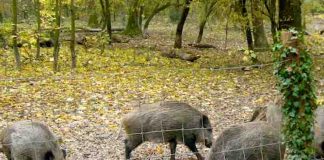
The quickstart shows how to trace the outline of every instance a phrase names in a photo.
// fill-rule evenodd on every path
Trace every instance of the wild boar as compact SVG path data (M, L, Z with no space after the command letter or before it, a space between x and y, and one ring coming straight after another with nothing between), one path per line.
M258 121L260 122L250 122L232 126L224 130L215 141L208 155L208 160L239 160L243 159L250 160L280 160L284 155L284 146L281 145L280 140L280 135L279 131L271 125L266 122Z
M2 146L0 149L6 156L10 160L64 160L66 155L65 150L62 150L57 142L58 140L56 137L45 124L39 122L25 121L19 121L5 129L0 133L0 143Z
M315 138L314 143L315 143L314 147L316 150L316 157L320 158L324 157L324 106L319 106L315 112L315 125L314 123ZM256 110L253 117L263 117L261 113L266 111L265 116L266 114L265 118L253 118L251 119L257 120L261 120L266 121L274 127L280 129L282 124L282 114L281 109L279 106L275 105L268 105L265 109L260 112L259 110Z
M125 141L125 153L126 159L130 159L132 150L133 150L142 143L146 141L161 143L169 143L171 152L171 160L175 160L175 155L177 143L183 143L197 156L198 160L202 160L203 158L196 148L196 142L204 142L206 147L211 147L212 143L212 130L210 122L207 116L203 114L188 104L179 102L160 102L158 103L141 105L139 109L125 116L122 122L127 135Z

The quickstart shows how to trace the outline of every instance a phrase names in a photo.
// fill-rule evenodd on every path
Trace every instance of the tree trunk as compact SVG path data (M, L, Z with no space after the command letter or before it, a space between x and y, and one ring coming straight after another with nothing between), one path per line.
M54 72L58 72L59 70L58 60L59 56L60 44L59 40L60 34L60 27L61 11L61 0L56 0L55 7L55 18L56 16L55 22L54 43L54 50L53 54L54 60L54 67L53 65Z
M102 25L102 29L103 31L105 27L106 29L106 13L105 4L103 0L100 0L100 4L102 13L102 21L101 19Z
M229 17L232 11L231 9L227 15L226 14L226 19L225 32L225 36L224 49L227 50L228 36L229 22Z
M271 32L273 40L273 43L277 43L278 42L277 33L277 24L275 22L271 21Z
M17 20L18 22L17 17L17 0L12 0L12 14L13 18L12 20L13 28L12 32L13 38L13 48L16 62L16 66L19 71L21 68L20 55L17 44L18 35L17 32Z
M134 36L142 34L142 32L138 22L139 18L138 17L139 4L139 0L131 0L128 10L128 19L125 31L124 33L131 36Z
M152 19L153 19L155 15L162 11L172 5L171 4L170 2L167 3L161 6L160 5L160 4L157 5L149 16L145 22L143 31L144 29L144 34L148 34L148 30L147 32L150 23Z
M2 10L0 10L0 23L3 23L3 19L4 19Z
M36 55L36 59L40 59L40 44L41 28L41 21L40 12L41 8L40 4L41 5L39 0L36 0L35 3L36 7L36 11L37 25L37 36L36 49L37 47Z
M214 12L214 6L216 5L217 1L214 1L210 3L206 2L205 2L204 6L205 4L204 15L201 17L203 17L200 22L199 27L199 32L196 42L198 45L201 41L203 36L205 26L208 19L212 12L213 10Z
M279 29L281 30L286 29L290 29L288 28L293 27L300 31L302 30L302 26L301 7L301 1L299 0L284 0L286 1L280 0L279 3Z
M70 6L71 22L71 39L70 43L71 57L72 65L71 63L71 68L74 69L76 68L77 64L77 58L75 48L76 39L75 41L76 38L75 33L75 11L74 0L71 0L70 2Z
M88 11L89 13L88 26L93 27L95 28L99 26L98 17L98 15L96 7L96 3L94 2L97 2L93 0L89 0L88 3Z
M268 49L269 47L269 45L264 28L263 18L262 20L260 9L259 10L260 5L259 0L252 0L251 2L253 7L252 10L253 10L252 14L253 22L253 29L254 45L254 49Z
M144 5L141 5L139 11L138 19L139 17L138 22L140 24L138 24L142 30L142 26L143 22L142 23L143 19L144 7Z
M190 10L190 6L191 0L186 0L186 3L183 9L183 11L179 22L177 26L176 35L175 41L174 48L182 48L182 35L185 22Z
M263 20L258 18L255 18L254 21L254 30L253 34L254 38L254 49L265 49L269 48L269 44L265 33L264 27Z
M205 25L207 21L208 20L204 18L200 23L199 28L199 32L196 42L198 45L200 43L202 39L205 26Z
M107 29L107 32L109 36L110 40L109 39L109 44L113 43L112 42L112 34L111 19L110 4L109 0L105 0L105 11L106 15L105 13L106 17L105 18L106 22L105 22L107 26L106 25Z
M294 27L300 36L304 34L302 26L301 5L301 0L286 0L284 1L279 1L279 28L281 31L281 37L283 48L280 50L281 54L281 58L284 57L285 62L278 66L276 70L280 80L279 82L280 90L285 100L283 105L284 121L284 135L287 157L284 159L295 160L308 160L314 158L313 148L314 140L313 134L314 122L314 113L317 107L316 104L316 98L315 94L311 67L312 63L311 57L307 51L307 48L304 46L302 38L296 36L294 31L286 31Z
M249 50L253 50L253 43L252 34L249 21L248 15L246 7L246 0L241 0L241 6L242 4L241 9L242 9L241 13L244 18L245 18L246 22L245 27L244 25L246 38L247 40L248 48Z

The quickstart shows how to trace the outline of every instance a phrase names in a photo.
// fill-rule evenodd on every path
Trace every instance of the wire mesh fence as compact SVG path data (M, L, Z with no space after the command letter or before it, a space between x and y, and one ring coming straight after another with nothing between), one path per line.
M68 154L68 159L124 159L125 155L124 150L124 143L123 139L128 136L141 136L141 143L148 141L144 138L153 134L162 143L170 143L165 136L169 133L180 134L182 138L176 142L186 145L186 134L198 132L203 134L202 140L206 138L205 131L212 129L218 131L212 135L221 134L223 130L219 129L218 125L222 123L221 121L214 121L216 118L210 118L213 124L211 128L205 127L203 122L196 127L186 128L184 122L177 128L168 128L164 127L164 121L160 121L160 128L157 130L143 130L151 124L140 124L140 132L125 134L123 130L120 135L117 128L124 128L121 124L121 117L135 108L141 108L142 105L153 102L164 102L175 99L170 94L168 90L161 87L159 95L154 97L150 94L146 92L142 92L141 88L146 85L145 82L151 80L142 77L139 72L135 72L122 73L92 74L87 77L73 74L67 76L35 77L12 78L4 77L0 79L3 83L20 82L25 82L32 83L47 80L58 81L54 84L59 85L65 80L69 83L78 83L85 78L94 79L90 82L95 82L97 77L105 77L114 79L118 82L122 82L121 77L131 77L138 80L134 91L129 90L127 93L132 95L133 100L126 98L117 91L123 86L109 86L105 88L111 88L111 92L117 93L109 101L115 101L114 106L107 107L103 110L93 107L94 113L81 113L86 111L79 105L72 102L80 97L79 93L73 92L71 96L65 99L55 98L55 94L52 95L55 100L50 105L56 106L54 108L48 109L44 106L48 105L40 99L50 93L40 91L40 96L36 99L40 100L36 107L32 104L25 105L21 112L16 115L21 119L29 120L33 122L40 121L46 122L57 134L62 135L64 144L68 144L67 148ZM221 150L211 153L215 155L220 155L224 160L229 159L234 155L239 155L233 159L243 160L249 159L249 156L255 156L259 159L265 159L269 154L284 155L281 153L284 142L281 138L276 142L267 143L263 142L264 135L260 134L257 139L258 143L252 145L250 140L240 144L238 139L229 140L234 147L227 148L224 144L220 146ZM30 150L25 150L18 155L13 156L23 157L30 156L37 160L42 160L40 157L46 155L41 147L49 143L59 143L59 138L43 140L23 141L23 143L15 142L1 144L3 148L9 147L10 148L19 146L21 147L28 146ZM131 159L168 159L173 155L167 146L160 146L159 144L145 143L138 153L135 149ZM245 67L265 67L273 65L273 63L248 66L240 66L220 68L214 68L194 70L190 69L169 69L172 70L192 72L192 76L199 80L200 72L227 72L231 70L240 70ZM180 144L180 148L175 154L177 159L188 159L196 157L198 153L202 153L204 157L208 157L208 149L202 146L198 146L198 152L194 150L188 150ZM209 108L203 107L204 95L194 102L194 106L211 117L216 115L209 114ZM113 119L114 127L110 126L111 122L107 123L101 122L100 112L109 112L118 115L118 118L107 115L109 120ZM1 119L4 123L0 124L1 129L10 126L16 119L2 113ZM60 126L63 122L57 121L64 118L64 116L72 116L75 118L69 124L69 130L65 132L65 128ZM64 106L52 105L60 102L76 107L68 111ZM264 149L271 147L277 148L276 153L267 153ZM191 98L197 99L197 97L188 97L188 99L181 99L186 103L192 104ZM205 85L200 83L202 92L209 89ZM9 85L4 87L3 92L7 92L11 89ZM11 107L14 109L19 105L11 104L5 107ZM77 91L76 84L68 89ZM130 108L126 108L127 104L131 104L136 107ZM65 139L64 133L70 133L69 138ZM48 119L53 113L57 119ZM243 124L244 120L240 119L233 123L242 122ZM82 135L72 130L81 130ZM36 133L37 127L32 125L32 128ZM163 84L172 86L177 83L176 81L171 84ZM191 81L185 88L195 83ZM227 128L230 124L224 124L223 128ZM95 105L96 101L86 106ZM98 118L99 123L92 118ZM87 129L82 128L87 126L92 126ZM279 131L275 137L280 137ZM82 146L88 143L92 146ZM251 84L255 86L260 84ZM318 156L317 159L323 159ZM17 150L22 149L18 147ZM250 153L256 153L251 155ZM98 99L93 100L98 101Z

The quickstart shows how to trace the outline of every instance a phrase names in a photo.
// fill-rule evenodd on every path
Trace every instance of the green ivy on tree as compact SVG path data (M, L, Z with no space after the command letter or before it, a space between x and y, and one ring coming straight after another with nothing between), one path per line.
M311 58L309 52L304 45L298 43L303 42L303 37L301 33L293 29L288 30L292 36L289 40L298 42L296 46L279 43L274 45L273 50L278 53L276 57L277 61L275 65L275 70L274 74L278 77L278 87L284 98L283 110L284 118L284 130L283 130L285 142L287 149L287 159L292 160L308 160L314 155L314 150L312 146L314 138L313 128L314 124L314 112L317 108L315 91L313 83L313 76L311 73L313 63Z

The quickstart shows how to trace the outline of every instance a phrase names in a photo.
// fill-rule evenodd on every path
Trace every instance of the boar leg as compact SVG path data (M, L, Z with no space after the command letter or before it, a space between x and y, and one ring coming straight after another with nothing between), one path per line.
M171 152L171 159L169 160L175 160L175 155L177 143L176 140L173 140L169 141L169 144Z
M204 160L204 159L200 153L199 153L195 143L195 140L191 139L187 139L186 141L185 139L185 144L196 156L198 160Z
M132 139L132 140L125 139L124 141L125 145L125 155L126 159L130 159L131 154L132 150L133 150L143 142L141 141L136 141L136 139Z

